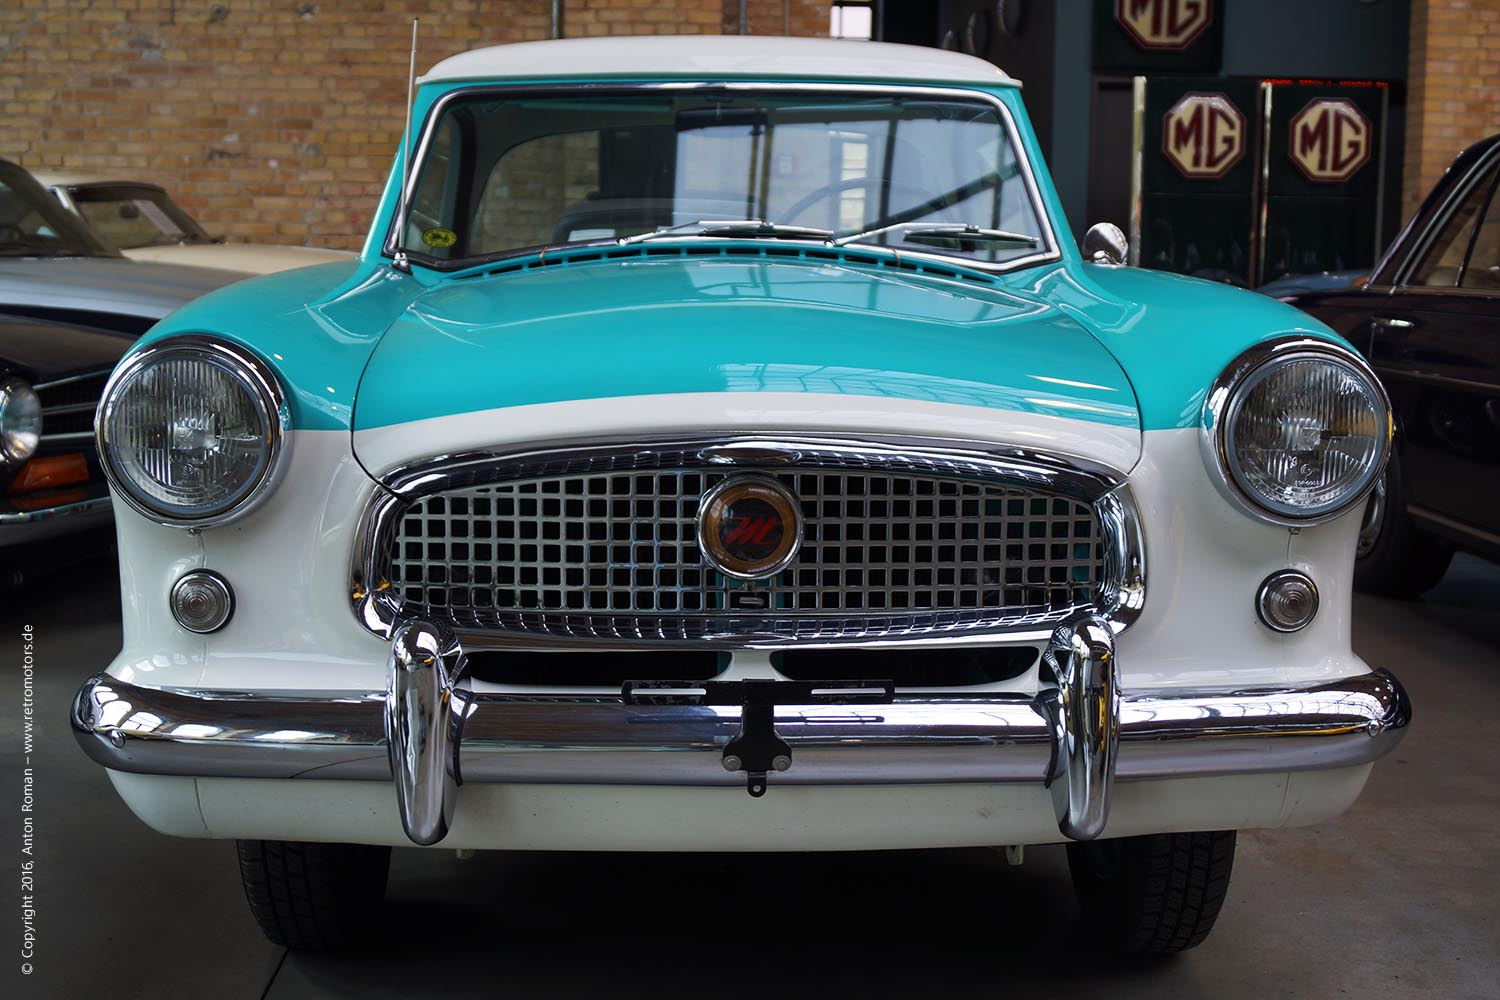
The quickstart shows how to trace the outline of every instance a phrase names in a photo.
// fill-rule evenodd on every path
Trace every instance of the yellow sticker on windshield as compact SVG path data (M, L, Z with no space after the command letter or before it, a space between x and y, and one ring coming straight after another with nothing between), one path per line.
M455 232L442 228L434 228L424 231L422 238L424 243L430 247L437 249L449 248L456 244L457 236Z

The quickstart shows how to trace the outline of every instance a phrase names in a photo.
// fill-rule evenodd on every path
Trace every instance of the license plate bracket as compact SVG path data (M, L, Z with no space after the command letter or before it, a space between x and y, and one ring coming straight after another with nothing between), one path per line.
M627 681L622 687L622 699L629 705L696 705L737 707L741 709L739 733L725 745L721 759L725 770L745 773L747 792L756 799L766 794L770 772L788 771L794 761L791 746L776 733L774 722L777 705L807 705L888 704L894 700L895 688L890 680L787 681L767 679L749 679L736 681L685 682L681 681Z

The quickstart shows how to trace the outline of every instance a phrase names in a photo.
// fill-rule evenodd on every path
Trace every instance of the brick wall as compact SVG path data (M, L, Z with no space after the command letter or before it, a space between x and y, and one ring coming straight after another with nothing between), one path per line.
M1500 0L1412 0L1406 152L1403 189L1403 209L1408 218L1457 153L1473 142L1500 130Z
M411 16L421 17L420 70L453 53L484 45L548 37L551 27L551 0L0 0L0 154L34 170L61 169L152 180L168 188L209 231L231 239L354 248L360 245L384 183L402 123ZM738 0L565 0L565 35L736 32ZM828 2L788 0L792 34L827 34ZM750 33L780 34L784 20L781 0L748 0Z

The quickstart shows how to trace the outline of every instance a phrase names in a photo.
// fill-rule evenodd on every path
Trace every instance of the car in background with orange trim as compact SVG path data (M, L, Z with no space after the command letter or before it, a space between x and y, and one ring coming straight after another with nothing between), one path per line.
M111 507L107 484L96 457L92 429L94 411L107 376L131 341L111 333L82 326L33 318L0 315L0 552L11 553L21 544L55 539L58 535L109 524ZM13 560L6 558L8 571L14 572Z

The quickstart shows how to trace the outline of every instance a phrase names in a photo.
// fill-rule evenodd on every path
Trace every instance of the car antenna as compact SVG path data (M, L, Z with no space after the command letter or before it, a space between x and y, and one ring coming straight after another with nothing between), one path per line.
M412 127L412 115L419 18L413 17L405 120L402 136L402 174L393 265L395 269L409 274L411 269L409 259L403 247L405 233L408 225L407 219L413 151L409 149L409 139Z

